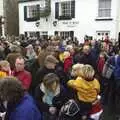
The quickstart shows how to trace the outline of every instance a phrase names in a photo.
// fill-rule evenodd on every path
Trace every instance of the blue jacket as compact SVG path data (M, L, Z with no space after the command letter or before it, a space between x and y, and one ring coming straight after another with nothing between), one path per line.
M23 98L22 99L19 104L15 105L8 105L7 115L7 119L10 120L41 120L41 114L36 105L34 102L33 98L28 94L25 94Z

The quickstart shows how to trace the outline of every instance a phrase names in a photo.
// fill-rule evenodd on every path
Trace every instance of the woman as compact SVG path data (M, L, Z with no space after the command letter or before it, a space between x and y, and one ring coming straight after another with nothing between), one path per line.
M37 56L32 45L30 44L26 47L27 51L26 56L28 59L33 59L37 57Z
M46 75L45 76L43 79L43 82L36 88L35 97L37 101L38 106L41 112L42 110L43 114L43 120L56 120L57 118L57 114L59 111L61 107L68 99L68 97L66 91L63 86L60 85L58 76L57 75L53 73L50 73Z
M4 78L4 79L0 81L0 98L2 101L6 110L5 120L41 120L41 115L37 107L36 106L34 101L31 96L27 93L25 93L21 83L17 78L11 77L8 77Z

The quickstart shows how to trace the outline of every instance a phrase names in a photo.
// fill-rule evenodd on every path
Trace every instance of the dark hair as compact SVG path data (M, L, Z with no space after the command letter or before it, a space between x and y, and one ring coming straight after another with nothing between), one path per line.
M18 55L20 56L16 57L16 59L23 59L24 61L24 57L22 55Z
M21 99L24 95L24 88L23 88L21 83L17 78L13 77L7 77L1 80L0 81L0 99L3 101L7 101L14 104L17 104Z
M54 73L50 73L46 75L45 76L43 79L43 84L47 87L45 88L49 88L51 84L55 82L58 83L59 83L59 77Z

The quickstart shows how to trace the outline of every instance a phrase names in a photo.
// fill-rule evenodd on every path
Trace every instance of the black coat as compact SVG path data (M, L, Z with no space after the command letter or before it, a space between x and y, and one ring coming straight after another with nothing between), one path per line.
M79 63L83 64L87 64L91 65L95 70L96 68L96 60L94 58L93 54L89 53L90 54L85 54L83 53L79 59Z
M40 68L39 68L37 72L36 70L36 82L37 84L36 85L39 85L42 81L45 75L46 75L50 73L55 73L55 69L50 69L45 66ZM36 86L36 87L37 87L38 86Z
M61 110L60 109L64 103L66 103L68 101L69 97L64 87L62 86L60 86L60 93L59 93L55 96L54 97L52 101L53 104L52 105L53 106L57 108L57 110ZM35 91L35 100L37 101L37 105L41 112L45 112L49 113L49 107L51 107L51 105L49 105L48 104L43 102L43 97L45 93L44 93L42 89L41 91L40 85L38 85Z
M54 73L59 77L60 81L61 84L65 86L66 86L67 81L69 80L67 75L65 73L63 69L63 67L61 63L60 63L58 64L57 64L55 69L48 69L48 68L44 66L44 67L39 68L36 74L36 80L35 80L37 84L36 85L40 84L42 81L45 75L49 74L50 73Z
M30 72L32 76L32 80L31 85L29 90L30 94L32 94L33 96L34 92L34 91L37 85L39 84L36 80L36 73L40 67L40 66L37 59L32 59L25 62L25 69Z

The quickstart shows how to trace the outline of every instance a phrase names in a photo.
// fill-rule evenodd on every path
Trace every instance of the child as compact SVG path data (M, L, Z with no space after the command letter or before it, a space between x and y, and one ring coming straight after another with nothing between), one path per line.
M7 76L9 76L13 73L11 71L9 62L5 60L1 60L3 61L0 61L0 78L3 78Z
M80 67L76 67L76 65L74 65L73 67L72 74L76 76L77 76L76 80L71 80L67 82L68 86L76 90L77 92L77 99L81 109L81 113L82 115L89 111L91 109L92 105L92 103L94 103L95 102L100 91L100 85L97 79L94 78L95 71L94 70L92 67L93 66L87 65L83 65L82 67L78 66ZM80 69L75 69L73 68L79 68Z

